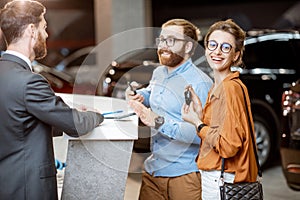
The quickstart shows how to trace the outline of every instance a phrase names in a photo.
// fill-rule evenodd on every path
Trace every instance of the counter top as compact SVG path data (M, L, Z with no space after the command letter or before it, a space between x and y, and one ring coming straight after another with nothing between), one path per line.
M138 117L135 115L133 115L128 117L120 119L105 119L100 126L96 127L94 130L87 134L78 138L74 138L64 134L64 137L71 140L138 140ZM121 110L124 112L114 114L104 115L108 117L125 115L133 112L127 104L125 100L114 98L99 96L86 95L72 94L56 93L56 95L61 97L70 107L75 108L79 108L84 105L88 110L95 110L95 109L101 113L111 112L114 111Z

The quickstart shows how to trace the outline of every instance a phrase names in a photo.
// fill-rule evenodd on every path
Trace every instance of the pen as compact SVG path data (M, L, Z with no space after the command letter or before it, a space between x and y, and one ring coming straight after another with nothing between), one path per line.
M115 114L124 112L122 111L124 110L118 110L116 111L108 112L102 113L103 117L105 115Z
M114 119L118 120L121 119L135 115L137 114L135 113L130 113L123 115L119 116L105 117L103 118L108 119Z

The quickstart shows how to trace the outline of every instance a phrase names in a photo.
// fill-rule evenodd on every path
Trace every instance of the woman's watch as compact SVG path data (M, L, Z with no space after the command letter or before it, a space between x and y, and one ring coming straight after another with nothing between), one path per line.
M199 133L204 126L208 126L206 124L202 123L197 127L197 130Z
M158 128L164 124L164 117L160 116L159 116L155 118L155 129L160 129Z

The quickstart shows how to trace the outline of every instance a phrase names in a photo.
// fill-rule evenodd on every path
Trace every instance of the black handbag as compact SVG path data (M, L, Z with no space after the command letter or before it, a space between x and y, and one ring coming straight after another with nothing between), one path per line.
M258 169L258 174L259 178L257 182L252 182L228 183L224 182L224 176L225 160L226 159L222 158L221 173L220 179L222 183L221 187L220 185L220 190L221 200L263 200L263 191L261 181L262 177L262 173L261 168L259 164L257 152L253 134L253 130L251 126L249 113L247 105L247 102L244 90L242 86L242 92L243 90L244 99L246 106L247 115L250 129L251 131L251 137L254 150L255 154L256 162Z

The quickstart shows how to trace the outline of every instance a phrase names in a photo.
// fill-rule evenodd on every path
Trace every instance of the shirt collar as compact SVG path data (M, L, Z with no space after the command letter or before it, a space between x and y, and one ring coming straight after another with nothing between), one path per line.
M168 73L168 70L166 66L165 68L166 75L167 73L169 77L183 72L187 70L189 67L189 66L193 64L191 58L189 58L189 59L184 62L184 63L179 66L174 70L170 73Z
M10 54L18 57L23 60L27 63L31 70L32 72L32 68L30 59L22 54L16 51L11 50L7 50L3 53L8 54Z
M223 89L223 86L222 86L224 82L227 82L232 80L236 78L239 78L239 72L237 71L234 72L229 74L222 82L215 91L215 92L211 95L217 98L219 98L221 93Z
M231 73L222 81L227 81L237 78L239 78L239 73L240 72L236 71Z

